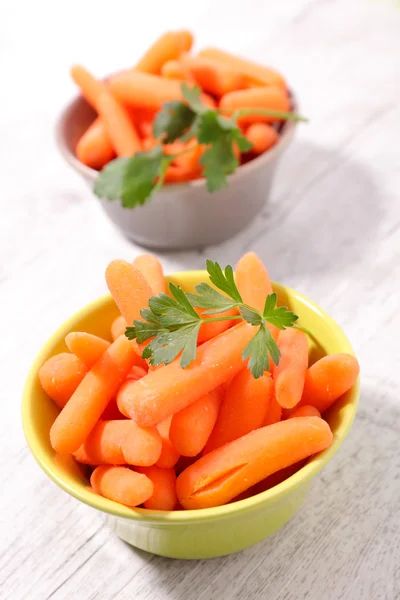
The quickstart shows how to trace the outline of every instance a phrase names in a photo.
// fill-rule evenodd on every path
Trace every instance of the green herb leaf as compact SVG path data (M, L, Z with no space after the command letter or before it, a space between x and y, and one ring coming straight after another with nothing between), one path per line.
M186 101L189 106L196 114L201 114L209 109L202 103L201 98L201 94L202 92L200 86L195 86L189 87L186 83L182 83L181 88L183 97Z
M274 293L267 296L264 308L263 314L263 318L273 325L281 330L283 330L288 327L291 327L298 318L294 313L290 311L285 307L276 307L277 299L277 295L278 294Z
M258 378L262 376L264 372L269 370L270 364L268 352L266 351L268 343L268 335L271 335L264 323L262 324L253 338L247 345L243 351L242 356L244 360L249 359L248 367L250 370L254 378Z
M117 158L106 165L96 178L93 190L96 195L100 198L105 198L111 201L118 200L120 199L123 193L124 185L124 179L127 167L131 159L129 158Z
M153 126L153 135L156 139L161 138L163 143L171 143L182 137L187 130L191 127L196 117L196 113L188 106L180 101L172 101L164 104L161 110L157 114Z
M238 303L223 295L206 283L203 282L195 287L197 294L187 293L186 296L192 306L208 309L201 314L213 314L226 311L238 305Z
M231 298L240 303L243 302L238 289L234 280L233 268L230 265L226 266L224 272L218 263L207 259L206 264L206 268L212 283L219 289L223 291Z
M150 340L143 353L143 358L149 358L152 365L168 364L181 353L180 365L186 367L195 359L197 339L200 327L207 316L224 312L234 307L238 307L243 319L259 329L243 351L243 360L249 359L249 367L254 377L261 377L265 370L269 370L271 359L275 364L279 363L280 351L267 326L267 322L283 329L294 325L297 316L283 307L276 307L277 295L272 293L266 299L263 313L243 302L234 280L233 268L228 265L223 270L217 262L207 260L207 270L211 282L217 290L204 281L195 287L196 293L186 293L178 286L171 283L169 287L171 296L160 294L149 299L149 308L142 309L141 314L142 320L135 320L133 326L127 328L125 334L130 339L136 339L140 343ZM228 316L218 315L211 319L217 321L226 319ZM206 309L200 317L194 307L200 307ZM240 314L235 317L241 319Z
M263 319L259 312L251 309L246 306L241 306L240 308L240 312L246 321L251 324L255 326L260 325L263 323Z
M155 191L157 183L157 177L162 177L171 158L164 154L161 146L157 146L146 152L138 152L130 159L125 171L123 191L121 195L122 203L124 207L131 208L137 205L143 205Z

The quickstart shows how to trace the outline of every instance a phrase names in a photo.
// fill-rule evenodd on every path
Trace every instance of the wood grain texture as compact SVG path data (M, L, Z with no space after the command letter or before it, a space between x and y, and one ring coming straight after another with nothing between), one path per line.
M400 8L395 1L293 0L273 4L259 0L231 3L141 2L140 20L132 2L116 0L113 4L72 0L64 8L60 27L60 4L43 0L22 4L4 1L0 9L0 71L4 84L0 98L0 203L0 302L2 307L0 457L0 598L16 600L162 600L272 599L277 600L397 600L400 596L400 403L400 345L398 341L400 286L400 161L399 142ZM299 128L297 138L282 161L271 197L262 215L243 233L223 245L184 254L165 254L160 257L167 271L202 267L206 257L234 264L245 250L254 249L265 261L273 278L299 289L318 302L344 327L361 361L362 391L359 413L347 442L318 478L301 512L272 538L235 556L209 561L187 562L158 558L134 550L104 529L101 516L62 492L42 472L29 454L20 425L20 399L24 379L37 350L58 325L77 309L106 291L103 268L113 258L131 259L140 252L113 229L80 179L62 162L53 142L54 119L74 89L67 76L69 65L78 60L99 75L133 64L146 45L162 30L179 27L195 29L199 45L219 45L282 69L298 95L302 112L312 120Z

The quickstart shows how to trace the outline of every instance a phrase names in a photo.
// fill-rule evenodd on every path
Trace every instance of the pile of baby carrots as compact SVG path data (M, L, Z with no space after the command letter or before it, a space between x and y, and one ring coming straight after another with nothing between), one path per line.
M308 366L308 338L302 330L293 328L273 332L281 353L279 365L255 380L241 354L255 329L247 323L228 320L202 324L196 358L187 369L181 369L179 358L167 365L151 366L141 356L143 349L124 335L126 325L140 318L140 311L147 306L151 296L167 291L161 263L154 256L142 255L132 262L114 260L106 269L106 282L121 314L110 325L110 341L85 332L70 332L65 339L68 351L52 356L40 369L39 378L43 389L61 409L50 430L51 445L57 453L73 455L77 461L91 468L90 482L94 492L124 505L165 511L214 507L257 493L279 483L302 466L307 458L329 447L332 442L332 433L322 414L352 386L360 372L356 357L348 354L329 355ZM245 303L258 308L272 291L268 273L260 259L252 252L242 257L235 270L236 284Z
M98 80L81 66L74 66L71 70L71 76L85 98L96 112L98 116L79 140L76 147L76 155L82 163L98 171L116 157L131 157L137 152L151 149L157 143L152 134L153 120L164 103L182 99L181 84L196 85L203 89L202 102L209 107L224 109L226 117L235 110L244 108L289 111L291 107L287 85L283 77L274 69L260 65L215 48L207 48L196 54L191 54L194 36L188 31L175 31L164 34L153 44L133 68L110 77L106 81ZM271 148L279 139L280 121L268 116L248 115L239 119L239 124L252 146L251 150L241 156L241 163L246 162ZM171 154L180 153L167 172L165 182L182 182L202 177L201 148L191 142L178 142L165 147L165 151Z

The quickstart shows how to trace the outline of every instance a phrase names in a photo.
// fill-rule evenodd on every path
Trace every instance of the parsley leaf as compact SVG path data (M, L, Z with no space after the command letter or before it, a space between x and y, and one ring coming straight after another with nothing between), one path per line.
M189 87L186 83L182 83L181 88L182 94L188 105L193 111L199 115L208 110L208 108L202 103L201 98L201 89L199 86L195 86Z
M291 327L298 318L294 313L290 311L285 307L276 307L277 301L277 295L278 294L274 293L267 296L265 303L263 314L263 318L270 323L281 330L283 330L288 327Z
M262 376L265 371L269 370L270 366L269 356L267 351L269 338L273 339L265 324L262 324L255 335L243 350L242 356L244 360L249 359L248 367L251 371L254 378L258 378Z
M96 178L93 190L96 195L101 198L105 198L111 201L120 199L123 193L125 173L130 160L130 158L117 158L106 165Z
M195 359L198 334L205 314L208 322L224 320L229 317L218 314L238 306L241 315L231 317L238 319L242 317L253 326L257 328L256 334L243 350L243 360L249 359L248 367L255 378L260 377L270 368L270 359L278 365L280 357L280 351L266 324L270 322L281 329L293 326L298 317L284 307L276 307L277 297L275 293L267 296L263 312L244 304L236 285L232 267L228 265L223 270L217 262L207 260L207 269L211 282L217 290L204 281L195 287L195 293L185 293L180 287L170 283L169 287L170 295L162 294L150 298L148 308L143 308L140 314L143 320L135 320L133 326L126 329L125 335L130 339L136 339L140 343L150 340L143 353L143 357L149 359L151 365L168 364L180 355L180 364L184 369ZM200 317L194 307L200 307L206 309Z
M243 302L238 289L234 280L233 268L230 265L226 266L224 272L218 263L207 259L206 266L211 282L219 289L223 291L231 298L237 302L241 303Z
M213 314L226 311L238 305L238 303L223 295L206 283L203 282L195 287L197 294L187 293L186 295L190 303L194 306L207 309L201 314Z
M171 143L182 137L185 133L192 125L196 117L196 113L188 106L180 101L172 101L164 104L161 110L157 114L153 126L153 135L156 139L161 138L163 143Z

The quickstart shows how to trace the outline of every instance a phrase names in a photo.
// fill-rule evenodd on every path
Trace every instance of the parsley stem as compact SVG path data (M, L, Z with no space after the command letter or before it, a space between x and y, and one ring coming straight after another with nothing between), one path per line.
M235 315L231 316L216 317L201 319L201 320L208 323L209 322L215 322L227 320L236 320L243 319L243 316L241 315Z
M276 110L258 109L240 109L232 113L232 119L235 120L243 116L252 115L258 115L275 117L275 118L283 120L290 120L297 121L308 122L307 118L292 112L280 111ZM218 109L219 111L231 113L230 109Z

